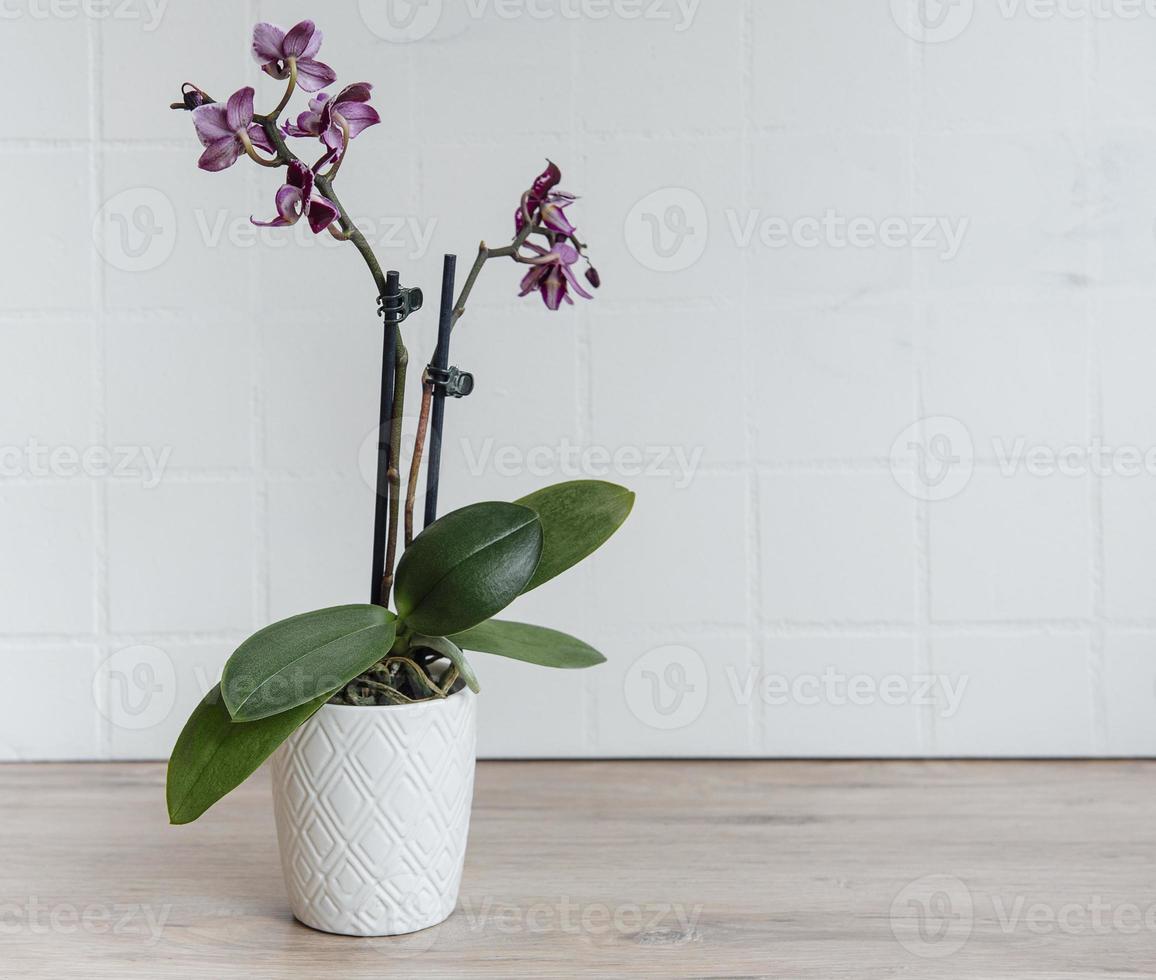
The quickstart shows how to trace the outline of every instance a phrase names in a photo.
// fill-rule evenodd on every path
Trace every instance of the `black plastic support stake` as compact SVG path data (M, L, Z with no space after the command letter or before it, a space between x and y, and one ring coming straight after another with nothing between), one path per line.
M379 300L383 322L383 342L377 451L377 469L370 603L378 604L382 601L381 590L384 571L389 505L388 475L391 451L390 445L398 323L391 313L401 294L398 272L389 271L386 278L386 291Z
M436 520L444 423L446 388L445 384L437 384L434 389L432 408L425 502L424 526L428 526ZM437 346L430 367L431 376L444 376L448 373L450 339L453 323L453 315L456 266L456 254L445 254L443 262L443 270Z

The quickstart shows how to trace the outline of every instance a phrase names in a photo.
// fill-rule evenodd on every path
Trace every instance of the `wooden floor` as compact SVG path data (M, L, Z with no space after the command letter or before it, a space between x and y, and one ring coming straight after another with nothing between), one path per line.
M266 779L260 777L189 828L166 825L161 765L0 765L0 977L278 980L285 977L569 977L980 978L1156 978L1156 763L895 763L605 762L601 763L490 763L480 766L468 863L458 910L443 926L406 937L368 941L318 934L294 922L286 908Z

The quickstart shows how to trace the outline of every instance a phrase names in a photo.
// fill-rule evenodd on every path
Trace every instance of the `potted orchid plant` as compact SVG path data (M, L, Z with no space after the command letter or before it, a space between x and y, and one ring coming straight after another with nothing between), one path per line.
M194 710L174 748L168 769L167 802L173 824L193 822L272 757L275 813L287 890L296 918L314 928L349 935L393 935L435 925L453 912L462 873L473 786L477 679L466 652L492 654L552 668L588 668L605 660L593 647L555 630L493 618L518 597L548 582L599 548L627 518L634 500L629 490L599 481L576 481L545 488L519 500L481 502L435 518L441 401L472 386L446 362L450 332L465 313L470 293L487 262L504 258L526 267L520 295L538 295L552 311L600 284L588 263L581 281L574 268L587 252L566 212L576 199L560 189L561 171L552 162L526 191L515 209L512 238L500 248L482 245L459 294L453 294L452 264L447 257L437 355L421 377L421 406L402 510L401 432L409 357L400 324L422 302L418 290L402 290L397 273L386 273L337 195L334 184L353 140L380 121L368 82L349 84L330 95L337 74L317 58L323 37L310 20L285 31L266 23L255 26L251 50L265 73L285 86L271 112L255 113L253 87L241 88L222 103L188 82L174 108L190 110L203 151L197 164L203 171L223 171L243 158L284 174L270 216L253 223L279 228L305 221L311 230L350 243L368 268L384 324L379 487L374 529L371 601L312 611L266 626L235 649L218 683ZM414 503L427 436L431 441L424 531L414 534ZM282 119L298 89L312 97L295 119Z

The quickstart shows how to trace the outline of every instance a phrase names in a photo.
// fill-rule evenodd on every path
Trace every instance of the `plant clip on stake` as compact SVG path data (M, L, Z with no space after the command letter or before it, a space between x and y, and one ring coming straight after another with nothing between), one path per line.
M456 254L444 255L438 338L433 359L427 369L427 375L434 389L425 503L424 523L427 527L436 520L444 423L445 399L447 394L459 398L472 393L474 380L472 375L449 366L449 347L454 318L454 295L456 264Z

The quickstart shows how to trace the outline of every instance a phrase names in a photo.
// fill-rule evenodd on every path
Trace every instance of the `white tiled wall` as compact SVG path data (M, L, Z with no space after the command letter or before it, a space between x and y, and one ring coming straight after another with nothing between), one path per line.
M554 673L482 656L482 753L491 756L1149 755L1156 753L1156 227L1156 10L1151 4L905 0L333 0L124 0L113 4L13 0L0 20L0 61L17 84L0 115L0 352L0 759L161 757L234 646L256 627L307 608L366 599L380 328L370 282L353 249L294 230L253 235L248 215L271 216L276 176L242 162L225 174L200 174L189 117L165 108L187 78L219 96L253 83L263 106L277 95L247 55L251 24L314 17L327 34L322 53L345 81L368 79L391 122L359 136L339 181L344 201L406 283L424 286L432 306L405 326L415 365L430 355L441 254L504 240L518 196L549 155L563 166L576 217L606 284L594 301L554 314L515 296L519 269L491 265L456 336L454 361L478 374L477 394L449 407L443 505L515 496L554 480L603 474L638 490L637 511L619 537L585 567L522 601L511 615L564 628L600 645L611 662L585 674Z

